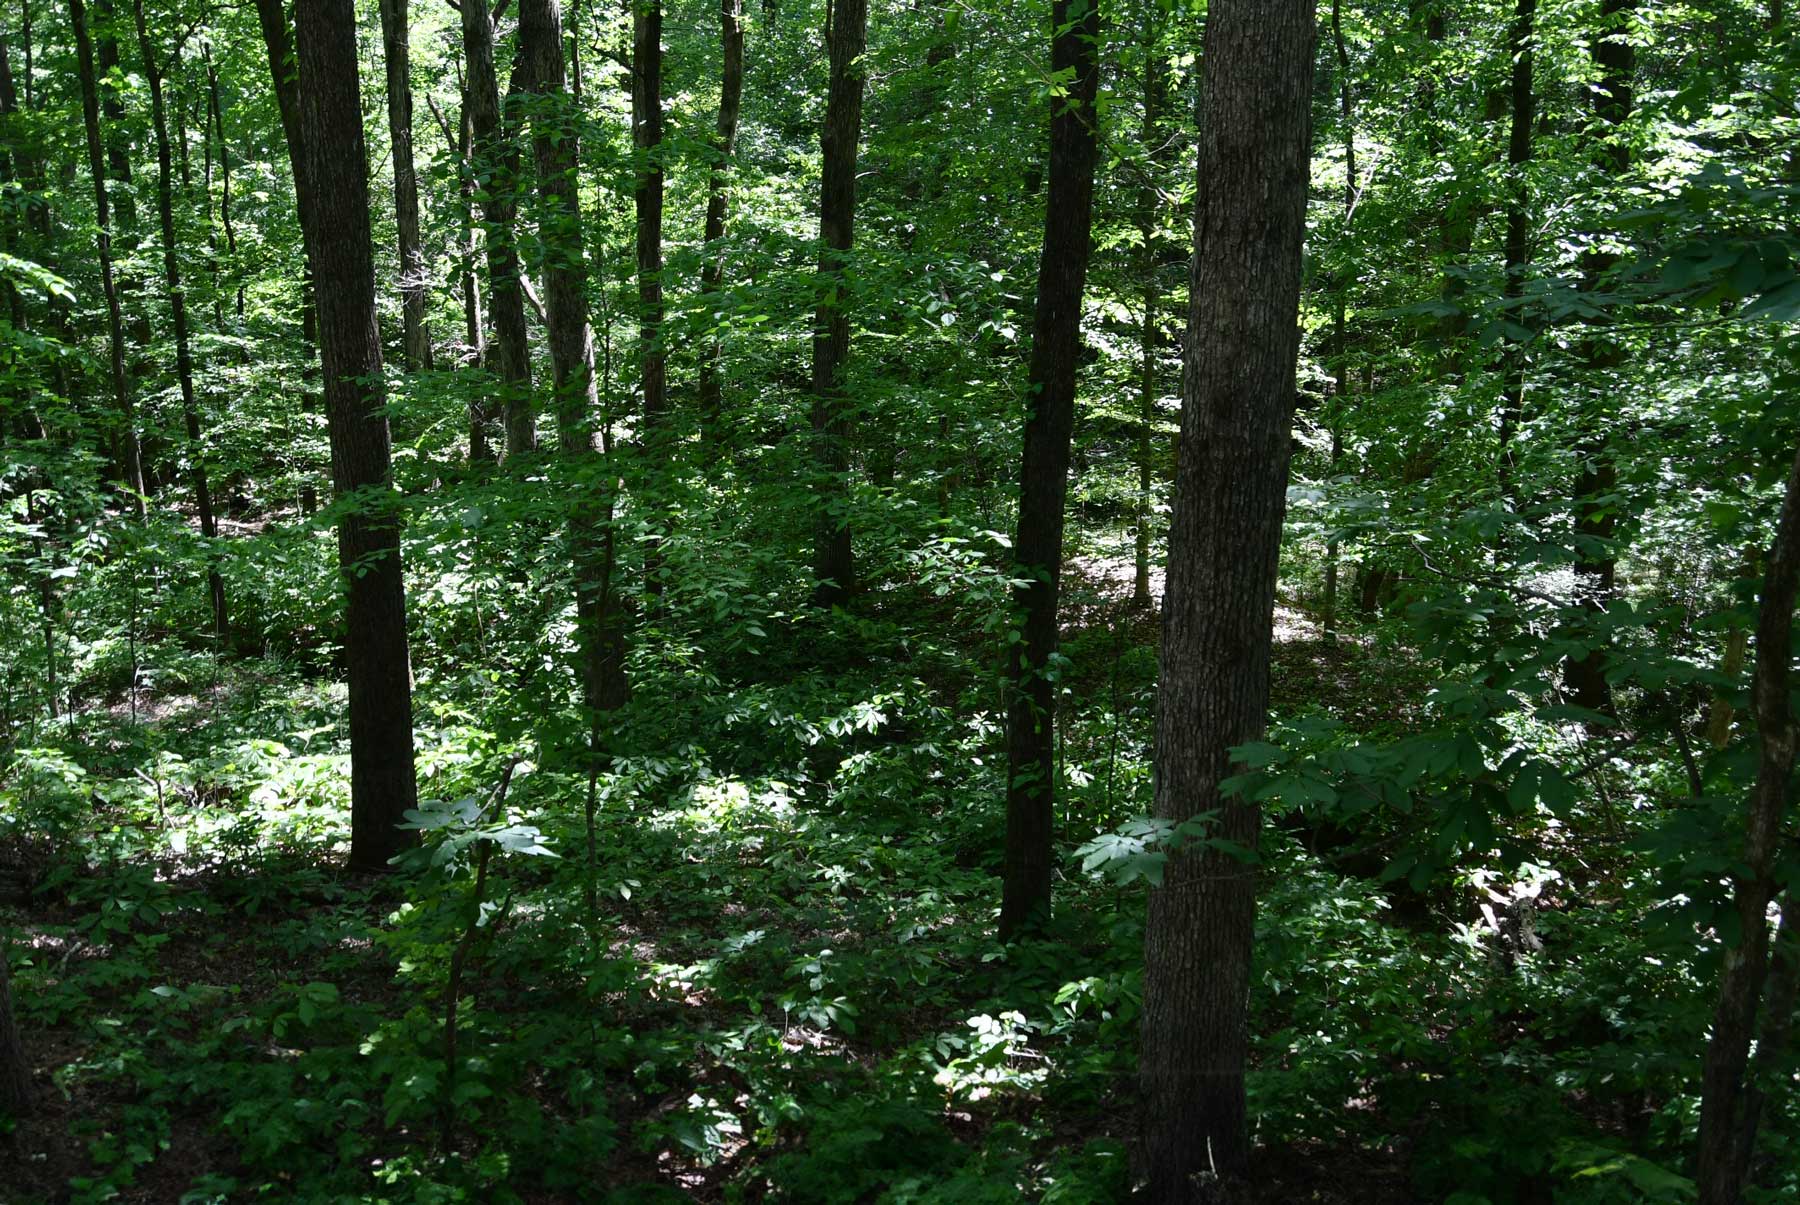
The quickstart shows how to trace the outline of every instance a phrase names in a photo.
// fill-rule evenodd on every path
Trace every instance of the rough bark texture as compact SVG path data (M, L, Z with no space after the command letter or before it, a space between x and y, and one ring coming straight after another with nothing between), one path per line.
M1274 595L1285 502L1299 337L1298 302L1309 168L1314 0L1214 0L1206 26L1204 111L1181 436L1165 601L1156 745L1155 815L1180 824L1203 816L1204 833L1246 851L1256 849L1261 816L1256 804L1220 794L1220 782L1233 772L1229 751L1266 731ZM1243 1174L1248 1153L1244 1089L1248 984L1255 905L1255 868L1231 851L1191 841L1172 853L1149 903L1141 1064L1148 1201L1170 1205L1195 1199L1197 1177L1214 1176L1221 1192Z
M556 0L519 0L519 49L524 87L535 96L532 118L532 142L541 196L540 240L544 248L544 301L554 378L558 453L569 471L569 523L576 595L579 655L584 697L597 730L600 714L622 707L630 695L624 668L624 634L613 584L615 561L613 518L615 491L608 468L595 446L595 420L599 409L594 342L586 294L587 272L576 182L578 148L567 98L560 11Z
M1610 550L1616 527L1611 496L1616 487L1616 471L1607 435L1613 421L1603 412L1589 419L1599 432L1583 440L1579 448L1581 467L1575 489L1576 535L1584 541L1574 567L1583 608L1592 615L1603 613L1614 592L1616 557ZM1637 0L1603 0L1592 52L1601 80L1592 93L1596 171L1618 184L1630 166L1630 145L1618 136L1633 107L1634 49L1624 35ZM1612 692L1605 677L1606 649L1598 648L1566 664L1565 681L1574 704L1605 715L1613 712ZM1598 331L1585 341L1582 348L1595 396L1605 397L1608 391L1604 383L1624 360L1619 342ZM1591 292L1602 288L1618 257L1597 249L1583 256L1583 289Z
M396 220L403 306L403 347L409 372L432 367L431 337L426 317L429 275L421 247L419 206L413 152L408 0L380 0L379 5L383 34L387 108L394 182Z
M165 284L171 310L177 372L190 465L190 475L202 534L209 543L217 541L219 532L212 504L195 384L186 293L181 276L173 205L172 158L161 69L145 20L142 0L134 0L133 15L151 97L152 116L158 155L157 195ZM223 578L210 553L207 574L215 637L223 643L229 635L228 607Z
M483 3L463 4L461 20L467 76L464 106L473 129L472 169L482 186L478 193L483 211L489 279L489 315L494 326L491 365L499 377L507 456L530 451L536 446L536 419L530 396L530 364L525 308L515 231L517 182L521 157L515 140L502 124L495 62L493 24Z
M1529 258L1528 222L1529 190L1524 171L1532 156L1532 129L1536 110L1533 86L1533 27L1537 0L1516 0L1509 36L1511 115L1507 158L1509 179L1504 256L1503 315L1506 320L1521 327L1525 325L1521 303ZM1506 344L1498 432L1499 452L1497 474L1503 496L1511 497L1514 487L1513 441L1523 417L1525 353L1521 341L1510 336Z
M145 512L145 483L134 402L125 364L123 321L112 253L112 228L104 147L99 121L99 101L94 54L83 0L69 0L70 18L75 35L89 165L95 197L97 251L108 318L109 354L109 375L122 429L119 444L119 467L124 485L133 495L132 504L141 518Z
M861 59L866 46L868 0L832 0L827 35L830 72L822 141L822 172L820 222L819 300L813 332L811 426L817 466L821 474L820 511L816 524L814 569L818 583L813 600L824 607L840 602L855 588L854 555L848 516L849 460L841 381L851 339L843 273L853 244L857 165L865 75Z
M1783 1052L1769 1049L1771 1036L1785 1046L1793 1003L1785 978L1794 975L1791 950L1783 953L1774 985L1770 985L1771 941L1766 912L1779 887L1775 873L1783 839L1782 824L1798 744L1790 704L1793 618L1800 587L1800 456L1797 452L1790 471L1775 538L1769 551L1757 623L1752 702L1759 743L1758 771L1747 809L1743 852L1733 891L1740 941L1724 951L1717 1005L1703 1065L1698 1185L1701 1205L1736 1205L1746 1184L1762 1100L1757 1077L1748 1061L1760 1011L1764 1030L1757 1063L1765 1065ZM1784 907L1784 916L1792 918L1795 909Z
M411 715L410 676L397 502L391 488L390 444L375 305L368 180L359 92L353 0L296 0L296 31L301 93L300 115L308 154L306 170L314 189L308 217L334 486L338 496L356 495L339 523L339 549L347 599L345 658L348 672L352 803L352 867L377 871L412 842L410 833L397 827L416 802Z
M1008 938L1049 911L1053 849L1058 593L1077 372L1081 353L1081 311L1089 253L1096 140L1094 104L1099 78L1099 17L1097 0L1055 0L1052 7L1052 71L1069 77L1068 92L1052 102L1048 189L1027 386L1015 552L1016 576L1029 581L1013 595L1022 624L1022 639L1009 644L1007 827L1000 933Z
M721 242L724 236L728 202L727 189L741 107L744 37L741 22L741 0L721 0L721 33L722 55L721 97L713 149L714 158L708 175L708 197L703 234L707 251L701 279L702 309L709 318L723 279L724 254ZM716 434L722 402L719 370L722 353L719 339L712 337L702 352L698 380L698 397L702 421L709 437Z

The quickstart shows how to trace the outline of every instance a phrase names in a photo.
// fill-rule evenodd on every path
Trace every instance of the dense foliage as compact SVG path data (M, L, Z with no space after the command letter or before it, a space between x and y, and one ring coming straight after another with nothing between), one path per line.
M560 13L566 86L526 70L512 8L497 13L498 134L473 133L464 19L453 4L382 2L406 24L420 266L404 269L381 14L355 6L392 484L338 493L291 151L259 9L186 0L4 0L0 22L0 938L29 1076L27 1103L0 1111L0 1200L1111 1202L1141 1183L1137 1102L1146 898L1185 846L1225 848L1257 881L1247 1085L1251 1200L1611 1203L1696 1200L1703 1061L1753 880L1774 932L1768 1015L1791 1014L1800 851L1789 801L1769 867L1745 850L1770 715L1751 699L1770 550L1800 429L1800 44L1780 0L1333 0L1318 13L1299 369L1266 736L1236 747L1225 795L1263 805L1256 849L1155 815L1159 606L1182 399L1206 4L1116 0L1100 5L1093 198L1061 556L1060 644L1036 670L1054 686L1054 907L1021 932L997 933L1007 846L1008 716L1031 566L1014 557L1053 117L1079 81L1053 66L1049 3L877 4L868 14L852 246L820 245L821 134L846 1L766 0L660 4L660 139L632 120L647 8L573 1ZM373 513L400 523L418 799L391 874L352 873L348 673L338 528ZM1752 1070L1765 1092L1744 1201L1800 1196L1800 1065L1767 1019ZM529 380L508 385L494 333L493 248L511 241L522 265ZM593 404L566 375L554 288L573 264L592 333ZM854 546L856 580L822 592L814 547L838 523ZM722 64L732 22L742 25L742 116L722 135ZM843 315L849 350L820 385L815 334ZM644 186L660 170L659 264L646 274ZM422 285L425 350L406 346L403 284ZM519 406L539 415L536 446L510 439Z

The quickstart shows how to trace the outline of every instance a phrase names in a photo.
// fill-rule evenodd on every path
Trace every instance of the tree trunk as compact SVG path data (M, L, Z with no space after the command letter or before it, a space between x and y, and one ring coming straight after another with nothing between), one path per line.
M827 33L830 69L826 112L822 134L822 171L820 221L819 297L813 332L811 428L816 462L822 479L815 537L815 604L828 607L844 600L855 587L854 555L849 522L849 462L842 382L850 341L845 272L854 237L856 174L865 74L861 61L866 45L868 0L831 0Z
M478 252L475 218L475 172L471 159L472 127L465 89L459 112L457 133L452 136L448 122L432 101L432 110L439 123L449 151L454 155L459 166L459 199L461 230L459 269L463 299L465 334L465 366L482 369L488 361L481 289L476 264ZM472 397L469 404L468 455L470 463L491 463L496 458L488 442L487 424L492 415L484 399Z
M430 279L420 243L420 213L413 157L412 117L413 107L410 73L408 0L378 0L383 33L387 107L392 157L403 313L403 347L408 372L432 368L432 347L426 312Z
M208 85L208 103L217 155L221 185L219 217L225 239L227 270L233 277L237 277L237 243L232 212L232 190L229 146L224 128L216 68L208 51L205 56ZM244 317L245 289L240 277L235 287L234 315L241 321Z
M723 56L720 104L713 150L714 158L708 176L708 195L704 229L706 254L701 283L702 312L715 331L721 319L712 311L723 279L724 250L721 244L724 235L728 201L726 190L734 151L741 104L744 39L741 21L741 0L721 0L721 37ZM698 384L699 413L708 438L716 437L721 417L722 394L719 374L722 352L720 340L714 334L702 351Z
M172 159L163 86L163 73L148 32L142 0L133 0L133 15L150 94L158 161L157 194L165 280L171 310L177 371L190 464L191 481L202 534L207 543L207 579L215 637L222 649L230 633L225 585L217 563L219 531L213 509L195 384L185 287L181 278L173 202Z
M1138 486L1135 516L1133 606L1144 608L1151 606L1151 538L1154 473L1152 464L1153 430L1157 416L1158 387L1157 354L1160 341L1161 265L1156 236L1162 199L1152 181L1146 179L1139 193L1140 272L1142 280L1141 366L1139 388L1139 420L1135 449ZM1154 16L1146 20L1143 113L1141 138L1149 163L1159 166L1165 161L1164 148L1174 143L1163 126L1168 91L1167 64L1160 42L1163 22Z
M544 278L546 323L554 374L558 453L568 470L569 522L577 607L577 638L584 697L596 735L602 714L622 706L630 695L624 667L624 635L613 584L615 558L613 519L615 490L611 468L596 452L593 429L600 404L595 373L595 350L586 294L587 270L577 188L578 142L568 99L558 0L519 0L519 51L525 88L537 96L531 119L533 148L541 197L540 239L545 251Z
M1508 195L1504 255L1503 320L1524 329L1522 298L1529 257L1529 188L1525 173L1532 156L1532 125L1536 114L1533 87L1533 26L1537 0L1515 0L1514 14L1507 42L1511 64L1511 115L1508 146ZM1525 354L1522 338L1507 336L1502 373L1502 397L1497 436L1499 445L1497 474L1503 498L1510 499L1515 491L1513 441L1523 417Z
M1266 730L1274 597L1289 463L1298 348L1298 303L1309 169L1314 0L1214 0L1205 31L1205 91L1181 440L1165 597L1156 753L1155 814L1204 829L1169 854L1162 884L1151 892L1147 926L1141 1075L1149 1201L1169 1205L1193 1200L1195 1178L1215 1175L1226 1192L1245 1170L1249 1147L1245 1126L1244 1070L1248 1043L1247 1000L1255 906L1255 864L1260 818L1258 805L1219 790L1233 769L1229 749L1260 737Z
M1341 0L1333 0L1331 14L1332 31L1339 79L1339 93L1345 160L1345 181L1343 197L1343 235L1346 246L1354 246L1349 233L1357 202L1356 131L1348 49L1342 30ZM1334 390L1328 417L1331 474L1335 477L1342 453L1341 428L1350 393L1351 376L1347 322L1348 294L1356 273L1349 271L1335 283L1333 340L1335 365ZM1336 641L1339 585L1339 549L1336 540L1330 540L1327 547L1321 629L1327 644Z
M1009 643L1007 735L1007 824L1000 934L1007 939L1047 915L1051 899L1055 782L1054 747L1057 685L1058 593L1077 372L1080 359L1082 302L1090 250L1100 26L1097 0L1055 0L1052 9L1052 71L1069 79L1068 92L1052 102L1048 192L1028 374L1014 574L1028 583L1015 591L1013 602L1021 617L1022 639Z
M1617 559L1610 546L1616 531L1615 506L1616 470L1607 433L1613 425L1610 415L1602 413L1589 420L1595 433L1582 440L1578 450L1581 464L1573 501L1579 545L1574 568L1582 607L1591 617L1603 614L1613 595ZM1591 50L1601 78L1592 96L1599 145L1595 149L1595 168L1606 178L1619 185L1630 166L1630 144L1619 135L1633 108L1634 51L1626 35L1637 0L1602 0L1599 31ZM1609 639L1600 638L1602 646L1566 663L1565 681L1574 704L1598 713L1613 714L1612 690L1604 675ZM1623 362L1623 349L1617 341L1595 332L1580 348L1591 378L1598 384L1591 396L1607 397L1611 390L1598 382L1611 376ZM1595 249L1583 257L1583 289L1600 290L1618 258L1610 252Z
M352 868L378 870L411 844L411 835L398 827L405 811L416 806L408 648L400 542L401 520L391 481L390 446L375 306L368 181L359 93L355 16L352 0L296 0L297 59L302 80L300 113L314 198L307 208L335 492L342 498L356 495L339 523L339 550L347 599L345 660L348 668L352 795Z
M536 446L536 418L530 394L530 361L524 299L515 230L520 156L516 141L502 123L495 61L493 24L483 3L466 3L460 8L467 76L464 104L473 132L471 169L486 185L479 193L484 220L486 256L489 275L489 313L495 329L491 359L499 377L507 456L528 452Z
M634 193L636 270L638 297L640 385L642 390L643 436L653 473L663 469L667 416L662 240L663 234L664 195L662 84L662 0L634 0L631 96L635 177ZM659 533L653 528L645 538L645 586L651 596L661 593L662 560Z
M69 0L70 17L77 44L77 56L90 172L95 195L97 251L101 270L102 288L108 312L109 370L116 408L122 425L119 460L124 486L132 495L131 504L140 518L145 517L145 485L134 400L126 372L123 321L112 255L112 226L108 195L106 162L99 121L99 101L94 57L84 0Z
M25 1053L13 1006L10 983L9 952L5 943L0 943L0 1114L22 1121L30 1114L32 1100L31 1069Z

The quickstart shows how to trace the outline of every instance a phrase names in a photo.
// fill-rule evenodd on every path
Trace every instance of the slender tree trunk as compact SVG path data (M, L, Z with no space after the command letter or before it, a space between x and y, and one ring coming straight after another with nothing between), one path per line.
M624 634L613 584L614 552L613 516L615 492L611 469L595 448L595 421L600 406L595 371L595 350L586 293L587 275L581 214L576 186L579 150L567 88L558 0L519 0L519 50L525 87L538 98L531 117L533 148L541 197L540 239L545 251L544 278L546 323L554 374L559 455L568 469L570 535L576 594L580 667L584 697L597 735L601 715L622 706L630 695L624 667Z
M232 212L232 189L229 144L224 130L217 72L207 51L208 101L217 152L221 185L219 216L224 235L228 270L235 279L237 275L237 243ZM235 290L235 315L241 321L244 316L245 290L240 279Z
M494 29L486 8L480 2L462 5L462 27L467 76L464 105L473 133L471 168L486 186L479 194L483 214L489 281L489 309L494 328L491 362L499 377L507 456L528 452L536 446L536 418L531 398L529 345L515 228L520 155L516 141L502 123L494 49Z
M95 63L84 0L69 0L71 24L75 33L89 164L95 196L97 250L108 317L109 369L114 398L122 426L119 461L125 487L132 495L132 504L141 519L145 514L145 485L135 407L125 365L123 320L112 255L112 228L104 147L100 128Z
M1133 606L1144 608L1151 606L1151 530L1153 519L1153 431L1157 416L1158 384L1157 357L1160 340L1161 266L1156 234L1162 199L1151 181L1145 182L1138 196L1143 315L1140 336L1139 420L1134 453L1138 476L1135 520ZM1167 63L1161 45L1162 21L1154 16L1146 18L1143 113L1141 138L1149 164L1160 166L1165 160L1164 147L1174 145L1163 125L1168 92Z
M219 531L212 504L199 409L196 395L186 293L181 277L173 201L171 150L163 85L163 76L144 16L143 0L133 0L133 15L150 94L158 158L157 195L165 280L171 309L177 372L195 501L203 537L207 542L207 579L216 639L223 645L229 634L228 608L224 582L216 560Z
M1141 1067L1149 1202L1174 1205L1195 1199L1194 1179L1217 1177L1219 1195L1228 1194L1247 1166L1244 1075L1248 1040L1247 1001L1255 907L1255 863L1261 815L1257 804L1219 790L1234 768L1228 751L1265 733L1274 599L1288 471L1298 348L1298 305L1309 167L1314 30L1314 0L1214 0L1205 32L1205 95L1181 440L1165 600L1156 754L1155 813L1162 819L1203 829L1169 854L1162 884L1151 892L1147 927Z
M1583 609L1594 617L1603 614L1614 593L1616 558L1610 547L1616 531L1615 506L1616 471L1607 434L1613 423L1604 411L1590 418L1592 432L1579 446L1581 466L1575 489L1576 534L1580 543L1574 568ZM1619 135L1633 108L1634 51L1626 34L1637 0L1602 0L1599 31L1591 50L1601 78L1592 95L1597 145L1594 158L1597 171L1616 185L1630 168L1630 144ZM1602 646L1566 663L1564 679L1575 705L1603 714L1613 713L1612 691L1604 675L1607 639ZM1623 361L1623 349L1618 341L1596 332L1582 344L1582 357L1596 385L1593 396L1606 397L1610 391L1598 382L1609 379ZM1583 257L1583 288L1591 292L1602 289L1617 257L1609 252L1595 249Z
M472 127L465 87L459 111L457 132L453 135L448 121L428 97L449 151L455 156L459 171L459 215L461 226L458 268L463 299L465 352L463 364L480 370L486 364L487 350L481 291L476 263L479 252L475 216L475 173L471 159ZM472 397L469 404L468 456L471 463L491 463L496 458L488 442L487 425L492 415L484 398Z
M702 271L701 292L703 314L715 330L721 319L713 312L723 279L724 257L723 239L728 207L727 191L741 105L744 39L741 21L741 0L720 0L722 56L721 97L713 150L714 158L708 174L708 195L704 229L706 257ZM709 439L716 436L721 418L722 397L720 374L722 351L720 339L714 334L702 351L698 383L698 396L701 419Z
M640 381L642 392L644 441L653 473L665 468L667 426L665 312L662 278L664 194L662 83L662 0L634 0L631 96L635 176L634 194L636 270L638 297ZM650 596L660 595L662 587L662 559L659 532L652 528L645 541L645 587Z
M359 92L355 18L353 0L296 0L298 71L305 82L299 106L314 200L307 206L311 257L317 283L317 312L336 493L351 501L339 524L339 551L347 599L345 660L348 668L352 795L352 867L378 871L412 843L409 833L399 827L405 811L416 806L411 713L411 687L400 541L401 521L391 479L390 447L375 304L368 180Z
M1340 105L1345 155L1345 181L1343 199L1344 238L1346 246L1352 245L1349 235L1357 199L1356 136L1349 53L1342 30L1341 0L1332 0L1331 21L1339 80ZM1341 429L1344 408L1348 405L1351 376L1347 327L1348 293L1355 275L1352 270L1336 283L1334 302L1334 331L1335 387L1329 420L1331 469L1334 477L1342 454ZM1339 584L1339 551L1337 541L1330 540L1327 549L1321 629L1328 644L1336 640Z
M1777 958L1778 976L1765 1004L1765 987L1770 987L1771 937L1766 912L1778 889L1777 872L1797 743L1790 703L1793 619L1800 586L1800 456L1797 452L1790 471L1775 538L1768 553L1758 619L1752 693L1759 746L1758 774L1746 809L1744 846L1733 888L1739 940L1724 950L1718 1000L1703 1065L1698 1182L1700 1205L1738 1205L1745 1187L1759 1119L1761 1083L1748 1058L1760 1011L1765 1034L1758 1063L1781 1056L1782 1050L1766 1051L1771 1026L1784 1045L1794 1003L1781 976L1795 973ZM1793 918L1794 909L1784 907L1784 917Z
M819 297L813 332L811 425L815 457L822 479L815 539L815 604L828 607L844 600L855 588L854 554L849 521L849 458L842 381L850 337L845 271L853 244L857 162L866 71L860 61L866 46L868 0L832 0L827 33L830 72L822 141Z
M420 242L420 212L413 156L413 105L410 72L408 0L380 0L379 7L383 33L387 104L393 171L403 313L403 345L408 372L432 368L432 344L426 314L429 286L429 275Z
M1080 359L1082 301L1090 249L1093 182L1097 143L1095 103L1098 88L1100 23L1097 0L1055 0L1052 7L1052 71L1071 80L1066 93L1052 102L1048 190L1027 386L1014 574L1028 583L1015 591L1013 602L1021 618L1022 638L1009 643L1007 737L1007 824L1000 934L1007 939L1046 916L1050 908L1053 849L1059 579L1077 374Z
M1529 258L1529 188L1525 173L1532 156L1532 127L1536 116L1533 86L1533 53L1536 0L1516 0L1509 37L1511 115L1508 145L1508 194L1504 256L1503 319L1521 328L1525 327L1522 300ZM1525 351L1522 338L1507 338L1502 374L1502 395L1498 431L1499 451L1497 473L1503 497L1511 498L1516 487L1513 441L1523 418Z
M0 943L0 1116L9 1116L17 1120L24 1120L30 1115L32 1102L31 1072L14 1012L10 982L9 953L6 943Z

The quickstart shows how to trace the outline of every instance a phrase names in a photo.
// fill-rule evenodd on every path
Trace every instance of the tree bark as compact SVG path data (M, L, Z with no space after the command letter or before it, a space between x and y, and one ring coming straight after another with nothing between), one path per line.
M308 218L335 492L351 502L339 523L339 550L347 597L345 658L348 669L352 796L352 868L378 871L412 843L410 833L397 827L416 802L411 715L411 688L397 498L392 491L390 449L375 302L367 167L359 93L356 25L352 0L296 0L297 59L302 80L300 115L314 195Z
M145 516L145 485L134 401L125 366L123 319L112 257L112 225L107 184L105 153L99 121L99 98L94 57L84 0L69 0L71 24L75 35L89 165L95 195L96 239L104 296L108 314L109 372L116 407L122 424L119 455L121 474L126 489L132 496L131 503L140 519Z
M595 448L595 420L600 406L595 371L595 349L586 293L587 275L581 215L576 185L579 154L567 92L558 0L519 0L519 49L524 85L537 99L531 115L532 143L541 197L540 240L543 246L546 324L554 375L558 453L568 470L569 523L577 607L577 639L584 698L596 736L601 715L624 705L630 694L624 666L624 633L613 583L615 563L613 473Z
M1343 237L1347 246L1351 245L1350 232L1358 194L1356 158L1355 111L1350 76L1351 62L1342 29L1341 0L1332 0L1331 23L1336 58L1345 161L1345 182L1343 196ZM1349 291L1355 275L1352 270L1335 282L1333 324L1334 391L1328 416L1331 473L1335 477L1342 453L1341 426L1350 395L1351 377L1347 320ZM1337 540L1329 540L1327 548L1321 626L1323 639L1330 644L1336 641L1340 566Z
M1573 501L1579 545L1574 567L1582 609L1591 616L1603 615L1614 594L1616 559L1611 547L1616 528L1613 494L1617 481L1610 442L1611 416L1603 414L1592 417L1593 433L1582 440L1578 449L1581 464ZM1600 74L1599 86L1592 93L1596 145L1594 163L1597 172L1617 185L1630 167L1630 145L1619 135L1632 110L1635 57L1626 30L1637 0L1602 0L1598 31L1591 50ZM1611 688L1604 675L1609 640L1602 638L1600 647L1566 663L1564 680L1575 705L1609 716L1614 710ZM1623 347L1597 330L1582 344L1581 355L1592 378L1608 377L1623 363ZM1583 257L1583 288L1590 292L1600 290L1618 258L1608 251L1592 250ZM1603 387L1594 393L1604 398L1610 391Z
M1524 173L1532 157L1532 126L1536 115L1533 86L1533 26L1537 0L1516 0L1508 38L1511 109L1507 159L1508 173L1502 320L1524 328L1522 300L1529 257L1529 187ZM1502 368L1502 394L1497 437L1499 446L1497 474L1503 498L1511 498L1515 489L1513 440L1523 419L1525 353L1522 338L1507 337Z
M421 246L419 203L413 153L413 105L410 75L408 0L378 0L383 33L386 94L394 183L403 315L403 348L408 372L432 368L432 345L426 314L430 278Z
M181 276L173 203L172 158L163 85L163 71L150 37L144 14L143 0L133 0L134 22L150 94L158 161L157 194L165 283L171 310L177 372L190 464L190 474L202 534L207 543L207 583L216 639L223 645L229 635L229 616L225 586L216 560L219 531L212 504L199 409L196 395L186 293Z
M1158 253L1157 230L1162 199L1151 181L1146 180L1139 192L1140 273L1142 278L1142 318L1140 336L1139 420L1134 453L1139 480L1135 516L1133 606L1144 608L1151 606L1151 535L1154 474L1152 460L1153 430L1157 416L1158 386L1157 357L1161 331L1161 258ZM1160 167L1166 159L1165 149L1174 145L1163 125L1168 92L1167 63L1160 43L1162 28L1159 9L1151 8L1151 17L1146 19L1143 111L1141 139L1149 163Z
M1274 599L1288 471L1299 337L1298 306L1309 172L1314 0L1214 0L1203 41L1206 70L1181 438L1165 599L1156 753L1155 814L1177 824L1193 822L1204 831L1169 853L1162 884L1151 891L1146 936L1142 1077L1149 1201L1164 1205L1194 1200L1196 1177L1214 1178L1225 1193L1244 1173L1250 1146L1245 1125L1244 1069L1248 1043L1247 1001L1255 907L1254 855L1261 821L1257 804L1219 790L1234 768L1229 750L1265 733Z
M1765 1036L1773 1025L1784 1046L1793 1002L1779 976L1767 1008L1763 1000L1770 976L1771 935L1766 913L1779 888L1776 874L1783 838L1782 825L1799 737L1796 733L1790 705L1793 618L1800 589L1800 453L1795 453L1774 540L1768 553L1757 626L1751 697L1759 744L1758 771L1747 809L1743 852L1733 889L1739 935L1737 945L1726 945L1720 976L1719 995L1704 1061L1697 1183L1701 1205L1737 1205L1745 1186L1759 1118L1760 1084L1748 1059L1761 1011ZM1782 1052L1759 1052L1759 1063Z
M721 93L713 151L714 158L708 174L708 195L704 227L706 255L701 282L702 311L715 330L720 319L712 312L723 280L724 250L722 246L728 207L727 190L741 106L744 38L741 22L741 0L720 0L722 58ZM720 380L721 342L714 334L702 351L698 382L700 417L709 438L716 436L721 418L722 394Z
M663 18L661 0L634 0L631 98L635 177L634 193L636 270L638 297L640 383L642 392L643 438L654 471L662 469L667 424L665 318L664 291L662 285L664 193L661 30ZM645 537L645 587L650 596L661 594L662 561L659 532L653 528Z
M499 379L507 456L528 452L536 446L536 418L530 394L531 378L525 307L515 229L520 155L516 140L502 124L495 61L493 24L483 3L474 2L461 5L461 20L467 76L464 104L473 132L471 170L485 185L478 193L483 214L489 281L489 314L494 327L491 360Z
M1028 583L1015 590L1013 603L1020 616L1022 638L1009 643L1008 671L1006 835L1000 935L1008 939L1048 914L1051 898L1054 816L1054 750L1057 678L1058 594L1077 373L1080 360L1082 303L1090 249L1093 182L1097 143L1095 104L1098 89L1100 24L1097 0L1054 0L1052 11L1052 73L1069 80L1066 93L1052 101L1048 190L1028 376L1015 546L1015 576Z
M815 604L826 607L842 602L855 588L854 554L849 521L849 460L842 380L850 343L845 271L854 239L857 163L866 70L860 61L866 46L868 0L831 0L827 33L830 70L823 132L820 222L819 296L813 332L811 425L816 465L821 475L820 506L815 528Z
M0 943L0 1115L8 1115L17 1120L24 1120L30 1114L32 1101L31 1069L25 1053L13 1006L10 982L9 951L4 943Z

